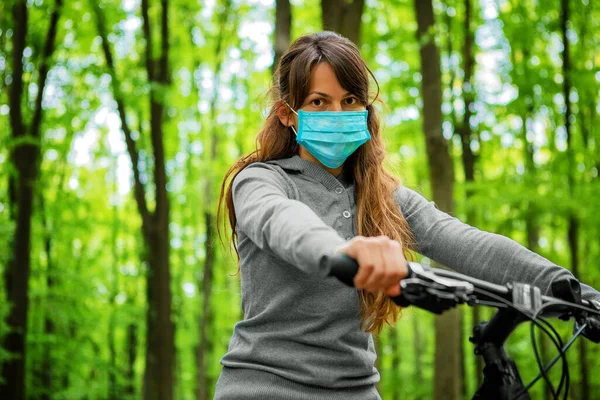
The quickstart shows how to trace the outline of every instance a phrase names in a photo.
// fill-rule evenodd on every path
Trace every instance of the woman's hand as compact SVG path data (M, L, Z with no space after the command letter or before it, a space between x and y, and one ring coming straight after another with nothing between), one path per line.
M359 266L358 272L354 279L354 284L356 288L365 290L372 293L382 291L388 296L393 297L400 295L400 288L399 281L407 276L408 272L407 262L402 251L402 247L400 243L385 236L369 237L357 236L335 251L339 253L346 254L354 259L358 262Z

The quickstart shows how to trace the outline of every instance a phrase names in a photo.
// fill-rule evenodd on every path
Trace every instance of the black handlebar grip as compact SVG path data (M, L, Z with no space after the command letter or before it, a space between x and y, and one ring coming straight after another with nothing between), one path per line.
M354 287L353 279L357 273L359 266L357 261L350 257L346 255L342 254L336 254L328 259L330 267L330 271L329 275L335 277L350 287Z
M565 301L570 302L577 304L581 304L582 297L581 294L581 287L579 281L573 278L572 279L564 278L559 280L551 282L551 292L553 296Z
M357 273L359 267L358 262L349 256L344 254L337 254L328 258L328 262L330 266L330 276L334 276L347 285L353 287L353 279ZM410 278L414 277L414 273L409 263L407 263L407 268L408 270L406 278Z
M327 259L330 267L330 271L329 275L335 277L350 287L354 287L353 280L358 271L359 266L357 261L347 255L341 254L337 254ZM407 307L412 304L402 295L391 298L396 304L402 307ZM416 276L409 263L407 265L408 270L407 279Z

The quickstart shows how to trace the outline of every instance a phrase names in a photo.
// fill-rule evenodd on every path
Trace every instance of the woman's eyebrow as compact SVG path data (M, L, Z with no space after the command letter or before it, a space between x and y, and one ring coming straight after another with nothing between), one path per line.
M331 98L331 96L325 93L317 91L313 91L308 94L308 95L315 94L317 94L323 97L327 98ZM345 92L342 97L345 97L351 95L351 93L349 92Z

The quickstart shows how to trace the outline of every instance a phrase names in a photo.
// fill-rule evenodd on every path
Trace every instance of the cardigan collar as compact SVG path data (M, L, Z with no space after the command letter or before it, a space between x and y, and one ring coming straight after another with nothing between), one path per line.
M341 185L341 186L346 187L350 185L353 181L350 169L344 168L339 177L335 177L319 165L310 161L303 159L298 155L295 155L289 158L272 160L267 163L278 165L285 170L298 171L320 182L329 190L333 190Z

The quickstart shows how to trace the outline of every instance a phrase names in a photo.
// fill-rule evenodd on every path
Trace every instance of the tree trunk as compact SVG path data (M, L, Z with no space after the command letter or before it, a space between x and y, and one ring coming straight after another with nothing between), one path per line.
M134 180L134 195L142 221L142 231L149 268L147 274L147 299L148 305L147 324L146 359L145 364L143 398L149 400L171 400L173 396L174 379L173 370L175 353L174 338L174 328L171 318L171 303L169 221L169 201L166 189L167 183L163 137L164 104L161 95L157 92L157 88L167 88L170 82L168 64L169 43L168 0L161 0L161 47L160 56L157 61L152 54L153 38L149 16L149 0L142 0L141 5L143 23L142 28L146 43L145 50L145 62L150 90L149 102L150 122L150 133L154 159L153 175L155 188L156 204L154 211L150 213L145 197L146 189L140 178L138 165L139 155L126 118L126 112L112 55L107 38L107 33L102 12L97 3L93 3L99 35L102 39L102 47L108 69L112 78L111 83L129 156L131 160Z
M474 93L472 80L473 70L475 62L473 45L474 41L474 34L471 25L472 8L470 0L464 0L464 5L465 11L463 24L463 28L465 37L462 48L463 74L462 93L464 104L464 112L462 122L456 129L461 138L462 158L462 162L465 178L466 185L469 186L474 182L475 166L476 158L470 146L473 136L470 124L470 119L472 114L471 109L474 99ZM467 205L466 219L466 223L471 225L475 224L475 214L473 210L468 207L469 201L473 194L473 190L467 187L465 194L465 201ZM483 361L481 356L475 356L475 370L477 387L481 387L482 381ZM461 356L461 374L463 378L461 389L461 395L466 394L465 364L465 359ZM479 311L478 306L472 309L474 327L480 323ZM463 327L461 321L461 337L464 336ZM464 344L461 349L461 354L464 354Z
M534 95L529 82L531 78L529 72L527 63L530 56L529 48L523 48L523 62L524 88L520 88L524 98L522 116L522 138L524 153L524 178L527 183L533 185L537 182L537 171L534 160L534 150L533 143L529 142L527 134L533 130L531 117L532 118L534 114ZM538 214L535 199L524 202L525 210L525 226L526 232L527 248L534 252L537 252L540 232L539 231ZM541 331L538 331L538 336L540 357L544 365L550 361L549 353L550 345L549 337ZM553 396L549 385L545 384L544 395L544 399L551 399ZM514 58L512 62L517 62Z
M137 319L134 318L128 322L126 333L126 339L125 350L127 362L127 366L125 370L125 381L123 391L130 398L134 398L136 394L136 380L135 365L137 361L138 349L138 341L139 329ZM135 299L139 298L137 285L125 286L127 287L127 308L130 309L136 307L136 303ZM137 397L140 397L139 393Z
M526 181L533 185L537 180L537 172L534 161L534 151L533 144L528 141L527 134L530 130L530 117L533 116L534 109L533 104L533 93L529 90L524 91L525 98L530 100L522 117L523 122L522 135L522 139L524 150L524 157L525 169L524 176ZM527 244L527 248L534 252L537 252L539 239L539 225L535 199L532 201L525 201L525 224ZM540 355L543 365L550 361L549 352L550 347L550 342L546 334L539 330L538 336ZM526 82L528 79L528 75L526 62L530 58L527 50L523 49L525 62L523 66ZM552 399L552 393L549 386L545 384L544 395L546 399Z
M147 275L148 297L148 332L146 366L144 380L144 399L169 400L173 398L174 377L173 372L175 351L174 340L174 328L171 318L170 252L169 229L169 201L166 189L167 180L166 176L163 131L164 106L160 95L154 88L158 86L166 87L169 82L168 60L169 42L168 19L168 0L161 0L161 55L156 61L152 54L152 35L149 16L149 0L142 0L143 29L146 42L146 69L151 89L149 102L150 112L150 134L154 158L154 167L153 174L156 191L156 207L152 216L152 230L146 233L150 267Z
M283 54L288 48L290 44L291 36L292 17L291 10L291 5L289 0L276 0L276 14L275 27L274 50L275 55L271 71L273 75L278 67L280 59Z
M208 329L212 324L213 318L211 304L212 286L216 255L215 250L216 242L213 209L213 193L214 177L209 174L205 180L205 204L204 217L206 237L205 246L205 257L202 284L202 315L199 323L200 339L196 352L197 370L197 376L196 399L201 400L208 400L214 385L211 378L207 373L207 354L212 351L212 342L209 337ZM224 50L224 42L227 37L226 30L231 12L232 0L227 0L219 17L220 21L220 29L215 50L215 81L210 104L210 119L209 158L206 163L211 166L211 171L215 171L213 167L217 158L217 151L219 147L219 135L217 131L217 115L218 93L220 86L220 74L223 64Z
M117 354L115 340L116 333L117 305L116 299L119 292L119 254L117 246L117 241L119 233L118 227L119 223L118 206L114 204L113 208L112 235L111 233L112 242L112 285L110 299L110 303L111 309L109 318L108 333L109 366L108 375L108 399L113 400L117 400L119 396L117 385ZM116 181L116 166L115 168L115 183Z
M43 345L43 358L41 368L41 381L43 390L40 398L43 400L50 400L53 396L53 385L52 376L53 374L52 347L47 339L55 335L55 327L52 318L52 307L48 305L48 302L51 306L54 296L55 285L54 280L56 274L53 261L52 252L52 238L47 217L47 211L43 197L44 196L40 196L40 211L44 234L44 248L46 255L46 306L44 312L44 336L47 338Z
M528 142L527 135L529 128L529 119L533 114L533 93L526 93L531 101L527 107L527 110L522 117L523 122L522 139L524 145L525 171L524 173L526 181L535 184L537 172L534 161L534 152L533 145ZM527 248L534 252L537 252L539 239L539 228L538 217L535 202L535 200L525 202L525 223L527 243ZM550 347L550 342L546 334L541 331L538 331L537 339L540 344L539 349L541 358L543 365L550 361L549 352ZM552 399L552 393L549 386L546 383L544 391L544 399ZM526 54L524 60L530 59ZM527 66L524 66L526 72ZM527 73L525 72L527 78Z
M137 357L137 345L138 341L137 332L137 325L134 323L130 323L127 329L127 361L126 382L124 391L129 397L133 397L135 394L135 364Z
M462 87L462 92L464 103L464 111L462 123L457 129L461 138L462 150L462 162L465 176L465 180L467 184L474 182L474 178L475 156L470 146L473 136L470 124L470 119L472 114L471 109L474 98L474 93L472 83L473 68L475 63L473 46L474 36L471 26L471 8L470 0L464 0L465 13L464 20L464 29L465 37L462 50L463 66L464 77ZM473 213L467 213L467 223L472 223L474 218ZM472 190L467 190L466 197L466 202L472 194Z
M571 80L570 44L567 35L567 26L569 19L569 0L561 0L561 31L563 43L562 63L563 87L563 94L565 105L565 127L567 143L568 173L569 189L572 197L574 192L576 167L575 162L575 151L572 138L571 121L572 115L570 98L570 94L572 85ZM571 259L571 271L577 279L580 279L579 260L578 250L579 248L579 226L577 218L574 212L570 211L568 218L568 240ZM580 395L581 400L590 400L590 387L586 343L582 339L579 343L579 365L581 374Z
M413 0L418 24L417 37L420 47L420 60L422 77L421 90L423 101L422 119L425 137L431 187L434 201L440 209L448 213L454 213L453 195L454 173L448 145L442 134L441 89L441 77L439 52L432 34L434 30L434 17L432 0ZM461 370L461 317L460 310L453 310L435 318L436 346L435 344L434 399L452 400L461 398L462 379Z
M169 267L169 237L168 226L152 233L149 246L149 269L147 278L148 314L147 318L148 328L146 351L146 366L144 378L144 399L169 400L173 398L174 381L173 377L174 345L174 331L171 319L171 301Z
M4 340L4 349L11 353L11 357L2 366L2 382L0 386L0 398L17 400L26 398L25 376L27 323L28 317L29 278L31 266L31 221L33 213L33 200L35 183L39 174L41 127L43 113L42 101L51 59L54 48L59 17L62 6L62 0L56 0L54 8L51 14L38 72L38 93L35 100L32 120L28 132L21 108L25 89L23 85L23 52L26 46L28 23L27 1L19 0L13 4L14 29L12 51L12 82L8 92L10 111L9 111L11 138L17 142L9 155L16 172L9 177L9 214L15 225L15 232L10 245L11 251L5 273L5 280L7 299L11 306L7 321L10 330ZM23 141L28 135L31 140Z
M418 25L417 39L420 43L420 59L422 79L421 84L421 89L423 100L423 108L422 113L430 180L432 188L433 197L438 207L448 213L452 213L454 208L453 197L454 172L448 144L442 134L441 89L441 78L439 53L433 37L429 31L433 31L434 18L431 0L424 1L414 0Z
M321 0L321 4L323 29L337 32L349 39L360 47L360 38L361 20L364 7L364 0Z
M176 290L173 295L173 315L174 327L175 333L182 325L185 330L184 315L185 293L181 290ZM185 389L182 380L183 374L186 368L183 357L179 356L179 351L176 351L176 358L174 359L175 371L175 399L181 399L185 397ZM173 287L178 288L183 288L186 274L186 263L185 261L187 250L185 246L180 246L177 253L177 261L173 264L177 265L177 273L173 278ZM188 224L195 227L194 220L194 210L189 207L178 205L180 206L178 216ZM191 157L187 157L186 164L186 171L190 171L189 164L193 163ZM186 181L193 182L195 178L188 173L186 176ZM198 237L193 234L192 238ZM183 237L183 241L187 240Z
M391 399L396 400L401 400L401 387L402 378L400 372L401 353L400 344L399 333L400 331L397 326L390 329L389 334L392 357L391 377L392 385L392 395Z
M414 340L415 374L415 382L423 382L423 363L422 359L423 349L423 345L420 326L418 316L417 314L413 314L413 318L412 324ZM417 400L421 399L420 395L415 397Z
M117 382L116 376L117 374L116 349L115 342L115 310L113 309L109 318L108 335L109 364L108 369L108 399L113 400L118 399ZM114 308L114 300L112 304Z
M202 283L202 311L200 323L200 338L197 350L197 400L205 400L209 399L210 385L207 372L208 366L206 361L207 355L212 350L212 342L209 337L208 328L212 322L211 299L215 256L214 251L215 240L214 235L213 218L212 214L207 212L205 216L206 239L205 246L205 258Z

